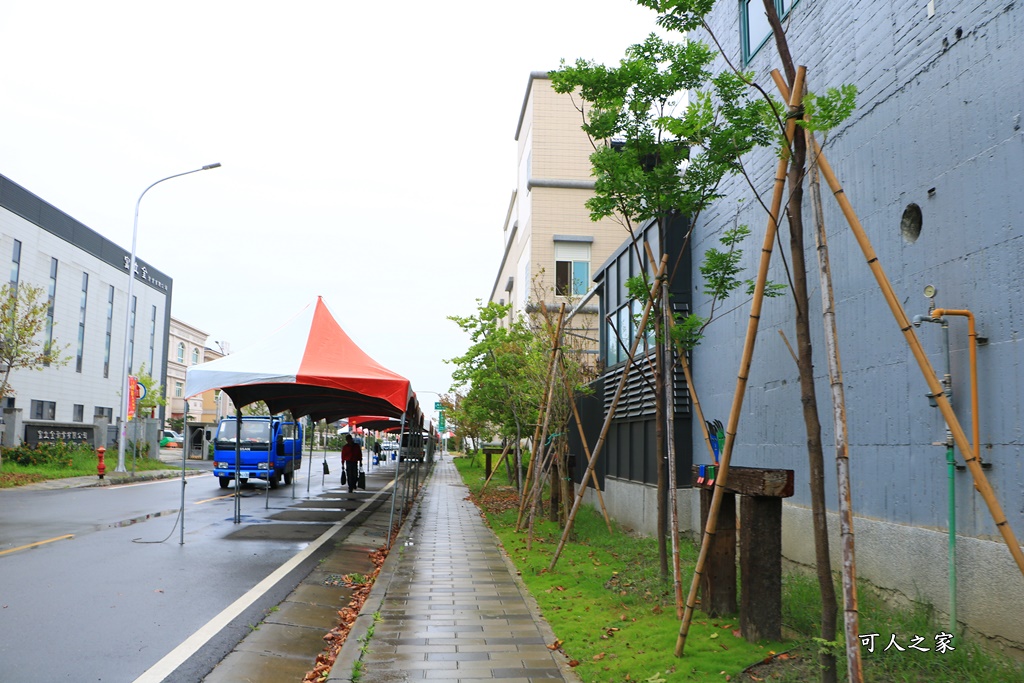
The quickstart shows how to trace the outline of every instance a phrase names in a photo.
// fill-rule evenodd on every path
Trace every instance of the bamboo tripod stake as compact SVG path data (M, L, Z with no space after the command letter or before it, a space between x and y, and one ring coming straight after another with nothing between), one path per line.
M726 431L726 442L722 450L703 538L675 649L675 656L682 656L692 617L701 578L710 547L717 530L717 520L727 479L730 461L751 364L770 261L781 208L789 156L787 145L778 163L768 225L765 234L742 357L732 406ZM792 95L789 100L790 115L786 124L786 139L792 142L796 124L793 115L799 107L806 71L805 67L798 67Z
M994 521L1020 570L1024 575L1024 553L981 466L977 453L972 447L949 402L944 393L938 377L917 337L913 327L897 298L872 246L843 189L833 172L819 146L816 142L814 148L822 172L857 240L872 272L914 356L962 455L972 475L975 485L985 502Z
M545 404L544 416L540 439L535 448L538 460L537 466L534 470L534 478L531 503L529 513L529 529L527 541L527 550L532 550L532 541L536 511L539 504L543 479L547 466L544 462L552 458L545 452L552 450L545 447L555 388L555 376L558 370L559 360L561 353L561 334L565 311L565 303L560 306L559 316L555 331L553 352L549 367L549 373L545 390L547 396Z
M814 151L820 169L835 197L889 306L891 311L913 354L948 426L972 476L976 487L986 503L992 517L1020 570L1024 576L1024 554L988 481L980 462L977 444L972 447L950 404L944 393L938 377L917 337L913 327L897 297L849 200L818 143L814 141ZM773 76L781 92L786 93L785 84L775 72Z
M589 467L592 457L587 441L580 415L574 400L571 400L570 403L575 422L577 426L585 456L587 461L589 471L609 533L613 533L613 527L605 505L602 492L594 469ZM568 377L563 374L563 380L566 390L571 397L573 394L573 390L570 384ZM586 480L584 477L582 485L585 487Z
M820 176L816 160L812 158L810 184L815 226L815 240L818 259L824 327L832 401L838 489L839 493L842 558L842 579L844 606L844 626L848 679L852 683L859 683L863 680L859 638L859 619L857 597L853 510L849 466L849 449L845 397L838 340L838 332L835 314L835 302L820 189ZM806 131L808 149L813 149L815 141L812 132Z
M535 427L532 443L532 451L526 477L524 481L523 491L519 492L521 496L516 525L516 532L522 530L522 519L532 482L533 474L538 457L541 424L539 421ZM546 412L546 401L555 361L554 347L547 366L545 389L541 396L538 408L538 417ZM556 333L556 339L554 343L557 344L557 336L560 332L561 316L559 322L559 329Z
M632 359L635 354L642 337L638 335L631 348L612 402L606 415L599 438L596 444L583 481L592 476L595 465L604 445L611 422L616 410L627 381ZM567 541L586 491L587 486L581 486L577 494L569 517L555 553L549 566L549 571L553 570ZM637 328L644 329L654 303L660 293L660 289L656 289L650 294ZM661 264L655 276L656 281L664 277L668 263L668 254L662 256Z

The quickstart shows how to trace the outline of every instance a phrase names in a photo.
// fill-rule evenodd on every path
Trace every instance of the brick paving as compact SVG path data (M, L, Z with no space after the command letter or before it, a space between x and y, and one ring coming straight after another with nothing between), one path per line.
M339 682L350 680L352 663L362 655L361 683L389 683L426 680L462 682L526 683L532 681L580 681L561 659L562 655L546 648L555 638L521 587L498 547L497 539L482 520L476 506L464 498L469 494L450 459L436 463L412 518L388 558L393 572L378 579L377 600L371 596L363 615L378 609L380 616L365 652L355 652L361 647L357 637L350 636L329 680Z

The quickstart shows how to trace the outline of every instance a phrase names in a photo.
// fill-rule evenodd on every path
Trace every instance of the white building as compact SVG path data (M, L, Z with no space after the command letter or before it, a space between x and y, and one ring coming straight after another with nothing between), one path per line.
M48 293L51 302L53 343L65 349L69 363L37 370L14 370L10 381L15 394L4 399L3 406L21 411L19 420L91 425L97 417L116 423L120 411L126 320L132 330L129 356L131 372L138 371L144 363L146 371L165 386L172 287L171 278L138 258L130 322L127 295L130 250L120 247L7 178L0 175L0 260L9 263L9 282L13 284L31 283Z

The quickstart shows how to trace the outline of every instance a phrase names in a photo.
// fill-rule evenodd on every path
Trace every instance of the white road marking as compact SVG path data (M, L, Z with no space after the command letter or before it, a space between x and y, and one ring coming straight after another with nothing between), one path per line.
M351 519L362 512L371 502L390 489L394 482L390 481L385 487L357 508L354 513L331 527L302 551L293 557L213 618L136 679L133 683L160 683L199 650L205 644L258 599L272 588L275 584L334 536Z

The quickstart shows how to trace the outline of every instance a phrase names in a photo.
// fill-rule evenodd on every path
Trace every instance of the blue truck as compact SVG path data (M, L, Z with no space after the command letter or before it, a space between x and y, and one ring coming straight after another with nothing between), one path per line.
M271 488L276 488L282 479L287 484L292 483L294 471L301 470L303 434L302 425L281 416L252 416L242 417L240 447L236 469L237 422L235 418L225 418L220 421L214 440L214 476L219 477L220 488L227 488L234 479L237 471L240 485L255 479L267 481Z

